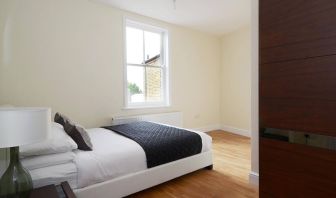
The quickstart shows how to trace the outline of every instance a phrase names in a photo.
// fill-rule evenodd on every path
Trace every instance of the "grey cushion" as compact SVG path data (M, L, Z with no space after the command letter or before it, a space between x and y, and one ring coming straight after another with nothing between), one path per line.
M61 124L64 128L64 126L66 122L70 122L71 124L71 120L66 116L58 112L55 114L54 120L55 122Z
M91 140L89 136L87 131L82 127L78 125L74 124L70 121L71 122L65 122L64 129L69 136L77 143L78 147L78 149L86 151L91 151L93 146L92 145Z

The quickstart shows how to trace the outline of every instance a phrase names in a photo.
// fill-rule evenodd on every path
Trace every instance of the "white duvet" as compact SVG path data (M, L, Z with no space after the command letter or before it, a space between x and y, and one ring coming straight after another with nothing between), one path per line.
M121 176L147 169L145 153L141 146L132 140L106 129L100 128L96 128L88 130L93 146L93 151L85 151L75 150L76 155L75 162L77 166L77 187L80 188ZM201 136L202 142L202 153L211 149L211 137L201 132L195 132Z

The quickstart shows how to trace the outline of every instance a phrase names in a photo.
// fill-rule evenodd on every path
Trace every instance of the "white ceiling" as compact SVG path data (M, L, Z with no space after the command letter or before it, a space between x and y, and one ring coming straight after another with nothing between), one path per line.
M205 32L211 33L219 35L227 33L244 26L248 25L250 21L251 0L176 0L176 8L175 10L173 0L99 0L118 8L139 14L175 24L181 25Z

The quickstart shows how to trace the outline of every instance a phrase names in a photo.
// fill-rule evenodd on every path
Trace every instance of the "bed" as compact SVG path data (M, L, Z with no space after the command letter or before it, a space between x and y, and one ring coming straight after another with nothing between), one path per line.
M136 142L114 131L102 128L87 129L94 149L90 151L73 150L74 158L73 162L31 171L35 187L52 183L58 183L65 180L68 180L77 197L82 198L90 198L95 197L104 198L123 197L159 184L194 171L204 168L212 169L211 137L202 132L192 131L187 131L194 134L198 134L201 140L201 148L200 153L167 163L148 168L148 163L144 149Z

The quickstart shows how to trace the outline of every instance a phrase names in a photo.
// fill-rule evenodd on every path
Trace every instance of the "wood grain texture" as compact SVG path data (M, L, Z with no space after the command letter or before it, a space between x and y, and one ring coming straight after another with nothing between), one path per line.
M260 169L262 170L260 173L260 198L267 198L271 197L276 198L290 197L296 198L303 197L305 198L336 197L336 152L324 149L309 147L304 145L292 144L285 142L277 141L261 138L260 145Z
M312 0L286 0L282 1L276 0L271 0L267 1L264 0L260 2L260 61L262 64L308 58L320 56L336 55L336 11L336 1L332 0L322 0L318 1Z
M264 128L274 128L304 131L332 136L336 136L336 127L335 123L336 111L336 0L260 0L259 31L260 40L259 89L259 127ZM336 152L299 145L292 144L260 138L259 144L260 156L260 197L274 198L291 197L336 197Z
M264 127L287 129L312 132L327 135L336 136L336 126L333 121L336 116L336 20L336 1L328 0L315 1L313 0L260 0L260 43L261 41L259 76L260 127Z
M250 139L248 138L220 131L216 131L208 133L213 139L213 143L214 165L212 170L203 169L181 177L133 195L129 196L131 198L149 198L153 197L168 198L175 198L200 197L198 198L210 197L247 198L245 197L254 198L258 197L258 192L257 188L250 185L248 180L248 176L250 171L250 166L251 162L250 157Z
M33 190L30 194L29 198L59 198L55 185L50 185L46 186L39 188Z
M336 61L336 56L329 56L325 57L321 57L309 59L304 59L281 63L266 64L260 66L260 97L283 98L299 98L306 99L329 100L336 100L336 79L335 77L336 69L335 65Z
M336 112L336 76L335 78L336 69L335 65L336 61L336 56L327 56L308 59L302 59L294 61L265 64L260 65L260 103L261 127L269 127L287 129L291 129L303 131L313 131L320 134L331 135L335 134L336 128L335 122Z
M335 124L336 102L334 101L309 100L297 99L269 98L260 98L260 103L262 104L260 107L260 114L262 115L260 118L260 127L265 128L274 128L294 130L301 131L305 132L305 131L324 135L335 136Z
M336 15L336 1L332 0L291 0L290 2L287 0L270 0L266 1L260 1L260 27L262 39L260 45L262 49L289 44L312 41L317 39L335 37L336 35L335 21Z
M76 197L70 186L68 182L63 182L62 181L61 186L66 197L67 198L76 198Z
M327 56L332 55L336 55L336 36L331 38L325 38L317 40L306 42L296 43L285 45L280 46L272 48L262 49L260 51L260 63L262 64L278 62L283 62L309 58Z

